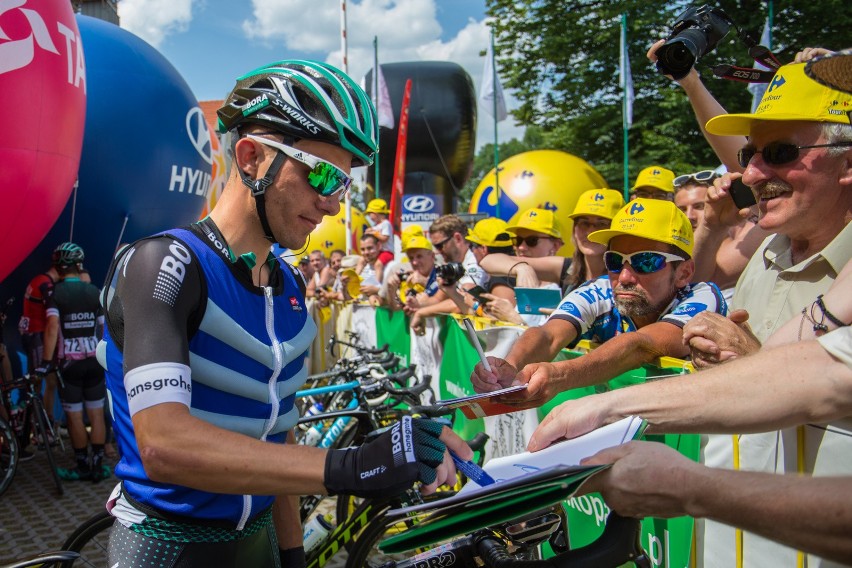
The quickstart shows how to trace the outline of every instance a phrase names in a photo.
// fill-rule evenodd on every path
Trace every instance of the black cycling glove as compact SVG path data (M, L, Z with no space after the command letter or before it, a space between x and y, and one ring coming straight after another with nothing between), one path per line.
M375 439L359 447L329 451L325 465L324 484L331 495L346 494L367 498L372 498L395 495L409 488L418 480L428 484L435 481L437 467L442 463L446 446L439 438L443 425L428 419L413 418L406 416Z

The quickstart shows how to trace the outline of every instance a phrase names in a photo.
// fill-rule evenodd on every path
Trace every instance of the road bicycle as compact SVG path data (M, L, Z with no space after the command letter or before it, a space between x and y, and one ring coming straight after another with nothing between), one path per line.
M41 394L35 386L41 383L40 378L24 376L0 385L0 393L2 393L2 402L9 418L9 424L17 437L19 450L27 447L33 437L39 448L44 450L48 462L58 495L62 496L64 492L63 484L58 472L51 442L56 439L64 452L64 445L58 433L54 431L53 426L43 402ZM19 399L17 408L12 405L12 394L15 390L18 394Z
M8 489L15 475L17 467L19 450L17 440L13 430L9 424L0 417L0 497Z

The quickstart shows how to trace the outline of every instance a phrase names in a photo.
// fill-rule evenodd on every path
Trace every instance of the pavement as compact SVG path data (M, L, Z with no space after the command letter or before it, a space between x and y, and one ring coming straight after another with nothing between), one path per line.
M20 462L15 476L9 488L0 498L0 564L50 551L60 550L64 541L78 526L91 516L104 510L104 504L118 480L113 476L97 483L89 481L63 481L64 495L59 497L50 473L46 456L43 451L36 451L35 457L27 462ZM73 453L69 441L65 438L65 453L56 447L54 453L59 467L74 467ZM325 568L339 568L345 565L346 553L342 550L327 564ZM321 512L334 512L334 501L326 498L321 507ZM113 467L116 461L105 458L106 463ZM97 566L98 562L90 560L91 565Z
M76 527L91 516L103 510L106 500L118 480L114 477L95 483L88 481L63 481L65 495L58 497L44 451L36 451L34 459L24 462L19 462L16 474L9 489L0 497L0 563L49 551L61 549L61 545ZM64 454L59 447L53 448L58 467L74 467L73 452L66 437ZM111 466L115 463L107 458L106 462Z

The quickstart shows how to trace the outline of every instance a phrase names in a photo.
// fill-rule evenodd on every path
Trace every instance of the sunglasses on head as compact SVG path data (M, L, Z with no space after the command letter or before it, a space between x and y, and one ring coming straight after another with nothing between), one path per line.
M530 248L534 247L538 244L540 239L549 239L552 237L532 236L523 237L519 236L512 237L512 241L515 247L519 247L523 242Z
M799 146L791 143L779 142L774 142L767 144L762 150L757 150L754 146L748 145L738 151L738 163L744 168L748 166L751 160L756 154L760 153L763 159L767 164L774 165L782 165L791 163L798 159L800 150L804 149L819 148L842 147L852 147L852 141L843 141L827 144L809 145Z
M673 254L654 251L640 251L629 254L620 253L615 251L606 251L604 254L604 262L606 267L609 272L618 273L622 270L625 262L628 262L634 271L639 274L649 274L662 270L668 261L682 261L687 259Z
M698 172L679 176L673 180L673 185L675 188L679 188L688 183L694 181L700 184L710 184L718 175L714 170L703 170Z
M346 174L336 166L313 155L295 148L260 136L249 134L247 137L277 150L289 157L307 165L310 169L307 178L308 183L320 196L329 197L340 194L341 199L352 183L352 178Z

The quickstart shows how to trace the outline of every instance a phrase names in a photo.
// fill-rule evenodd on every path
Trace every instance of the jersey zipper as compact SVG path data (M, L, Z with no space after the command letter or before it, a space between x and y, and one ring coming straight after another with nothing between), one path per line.
M271 344L274 361L273 371L268 382L268 396L271 406L270 415L263 433L260 439L265 440L277 421L280 405L278 395L277 382L283 367L283 357L282 348L276 336L274 326L273 293L271 287L263 287L265 299L265 320L266 328ZM243 495L243 512L236 530L243 530L251 512L251 495Z

